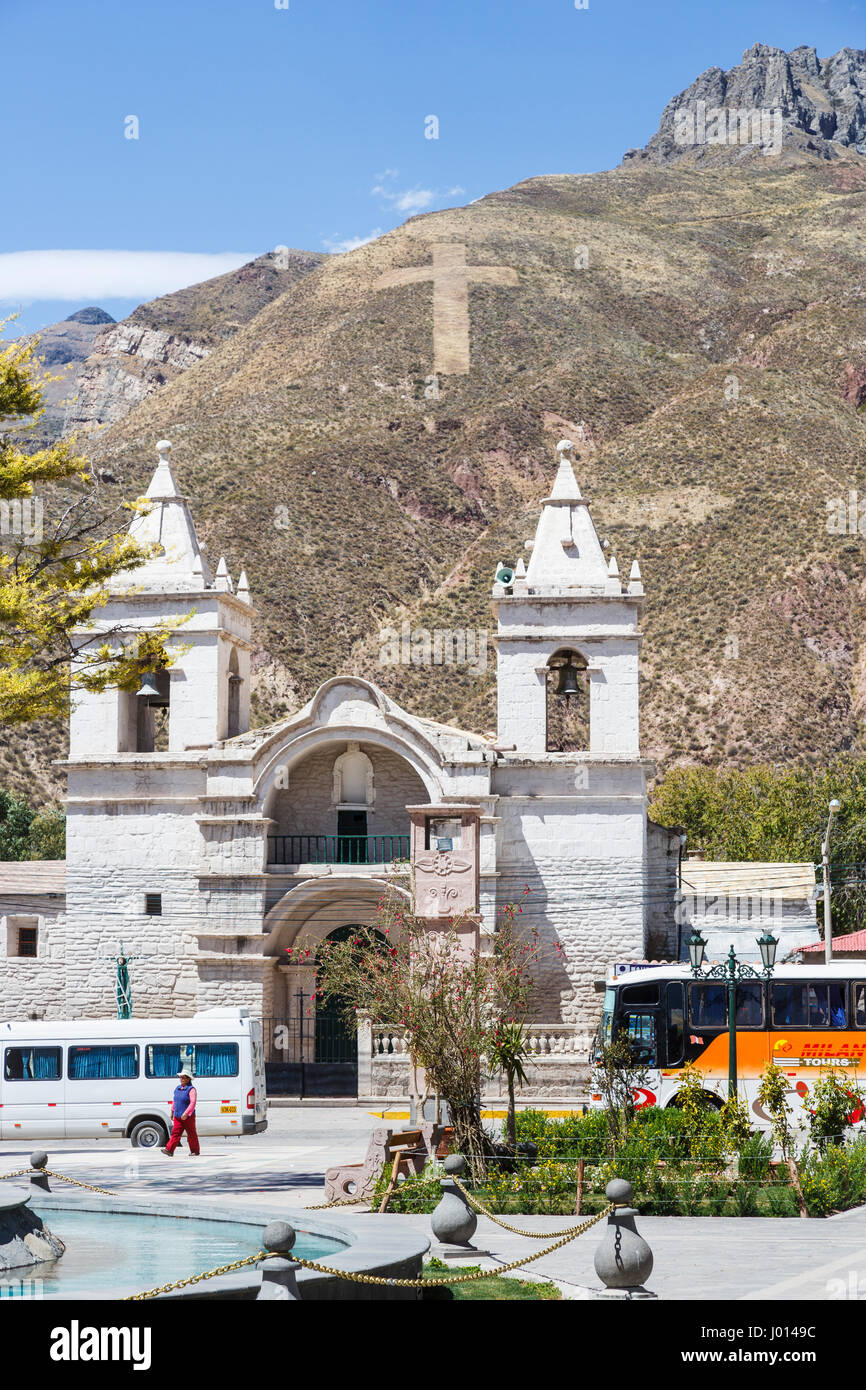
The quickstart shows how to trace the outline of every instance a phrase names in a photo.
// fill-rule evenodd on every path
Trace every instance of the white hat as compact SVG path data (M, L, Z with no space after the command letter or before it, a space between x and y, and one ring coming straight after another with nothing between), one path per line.
M179 1079L185 1076L192 1080L193 1078L193 1073L188 1070L180 1070L177 1074L178 1079Z

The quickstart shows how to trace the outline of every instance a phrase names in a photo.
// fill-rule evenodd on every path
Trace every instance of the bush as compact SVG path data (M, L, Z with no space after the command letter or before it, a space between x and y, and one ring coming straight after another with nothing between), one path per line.
M800 1182L810 1216L824 1216L834 1211L847 1209L866 1202L866 1140L861 1139L846 1147L831 1146L825 1153L813 1149L800 1164Z
M741 1179L763 1183L767 1181L770 1175L770 1164L773 1153L773 1144L771 1138L757 1131L743 1142L740 1148L738 1163L738 1172Z

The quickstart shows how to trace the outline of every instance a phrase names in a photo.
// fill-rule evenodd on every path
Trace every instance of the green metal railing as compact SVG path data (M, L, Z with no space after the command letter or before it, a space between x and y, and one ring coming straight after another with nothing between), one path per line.
M358 836L350 835L272 835L268 837L269 846L268 863L272 865L329 864L384 864L409 857L410 836L400 835Z

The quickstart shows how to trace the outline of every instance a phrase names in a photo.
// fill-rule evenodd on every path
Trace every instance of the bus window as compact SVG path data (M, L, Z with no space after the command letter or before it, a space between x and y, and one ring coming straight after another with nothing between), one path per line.
M808 985L799 983L777 982L771 985L772 1015L774 1027L799 1027L804 1028L809 1026Z
M61 1078L61 1051L59 1047L34 1046L10 1047L5 1050L4 1067L4 1077L5 1081L16 1080L56 1080Z
M625 1013L622 1017L623 1029L639 1062L652 1066L657 1065L655 1018L652 1014Z
M866 1028L866 983L861 982L857 982L853 984L854 1020L854 1026L858 1028Z
M764 1017L763 1002L763 984L759 981L736 984L736 1003L735 1020L737 1028L763 1028Z
M683 1059L684 1021L684 990L682 982L674 982L667 985L667 1064L671 1066L680 1064Z
M829 985L823 982L791 983L773 983L772 988L773 1010L773 1022L776 1027L821 1028L846 1027L845 989L844 982L838 981Z
M631 1007L639 1005L655 1005L659 1003L659 986L657 982L649 983L621 986L621 1002L624 1007Z
M94 1045L70 1046L68 1050L68 1079L73 1080L113 1080L137 1078L139 1073L137 1044L110 1045Z
M616 1002L616 991L612 988L606 988L604 996L603 1009L601 1023L601 1045L605 1047L610 1045L612 1038L612 1029L613 1019Z
M727 986L723 983L692 983L689 992L689 1008L691 1025L704 1028L723 1028L727 1026Z

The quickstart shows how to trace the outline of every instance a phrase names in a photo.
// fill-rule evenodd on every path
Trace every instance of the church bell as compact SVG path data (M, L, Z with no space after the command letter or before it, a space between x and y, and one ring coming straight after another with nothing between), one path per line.
M554 693L558 696L570 697L581 694L581 686L579 680L579 668L570 657L558 670L558 681Z
M160 692L156 684L156 677L154 672L143 672L141 685L136 693L137 697L141 697L149 702L154 701L158 701L160 697Z

